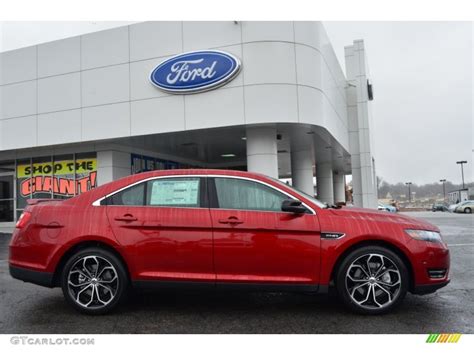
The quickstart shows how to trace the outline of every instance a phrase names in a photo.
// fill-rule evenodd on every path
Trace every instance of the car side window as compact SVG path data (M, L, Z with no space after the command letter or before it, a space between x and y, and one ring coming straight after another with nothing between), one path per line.
M105 201L105 205L114 205L137 206L143 206L145 201L145 183L141 183L136 185L135 185L125 189L109 197Z
M186 207L200 207L200 178L189 177L191 178L173 178L159 179L148 181L147 186L147 195L146 204L149 206Z
M251 210L264 211L270 211L281 212L282 201L290 198L284 194L277 191L258 182L241 179L225 178L218 178L214 178L219 208L226 209Z

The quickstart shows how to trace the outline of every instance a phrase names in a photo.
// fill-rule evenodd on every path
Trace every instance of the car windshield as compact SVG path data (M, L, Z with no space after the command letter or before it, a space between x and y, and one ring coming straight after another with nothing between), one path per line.
M276 182L280 185L282 185L288 188L289 188L297 193L302 195L306 198L312 202L320 208L326 208L329 206L328 205L320 201L313 196L310 195L292 186L288 185L277 179L271 178L272 180Z

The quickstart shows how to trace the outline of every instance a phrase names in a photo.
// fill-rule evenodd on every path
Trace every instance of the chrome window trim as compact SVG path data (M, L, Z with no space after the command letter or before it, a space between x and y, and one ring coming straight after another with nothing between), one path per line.
M152 177L135 182L108 194L96 200L92 204L92 206L101 206L101 202L105 199L118 193L124 190L132 187L139 184L153 180L156 180L166 178L172 178L176 177L180 178L193 177L197 178L206 177L203 175L167 175L169 176L164 176ZM114 205L116 206L139 207L145 207L140 205ZM178 206L174 208L205 208L203 207L190 207L189 206L183 207ZM147 206L150 207L158 207L173 208L172 206Z
M279 188L267 183L253 178L247 177L227 175L213 174L200 174L194 175L176 175L156 176L137 181L133 183L112 192L96 200L92 204L92 206L101 206L101 202L105 199L128 188L132 187L141 183L146 182L153 180L169 178L195 178L210 177L227 178L245 180L255 182L264 185L285 195L294 200L300 200L293 195ZM311 207L305 203L306 202L301 201L303 205L310 211L312 215L316 215L316 211ZM264 212L269 212L276 213L280 212L285 213L289 212L277 211L255 210L251 210L249 211ZM174 208L204 208L202 207L180 207L178 206ZM161 207L170 208L170 206L148 206L151 207ZM250 210L235 209L233 210L240 211L248 211ZM132 205L127 207L133 207ZM225 210L231 210L230 208Z

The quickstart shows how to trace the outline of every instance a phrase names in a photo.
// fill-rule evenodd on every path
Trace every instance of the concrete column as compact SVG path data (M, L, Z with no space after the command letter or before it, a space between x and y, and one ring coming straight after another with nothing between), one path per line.
M293 186L302 191L314 197L313 172L313 151L312 142L308 142L308 144L302 145L297 142L292 139L291 148L291 170L292 182Z
M336 203L341 202L345 202L345 183L344 174L340 172L334 172L333 175L333 182L334 198L334 202Z
M246 132L247 160L247 171L260 173L274 178L278 178L278 164L277 145L276 134L277 136L276 128L272 127L247 127Z
M130 153L123 152L111 150L104 151L97 151L97 181L99 186L104 184L118 179L127 176L131 174L131 157Z
M352 182L353 194L352 194L354 206L359 207L366 207L368 206L364 206L363 202L362 185L362 178L361 169L353 166L352 167Z
M316 167L316 171L317 189L318 194L317 196L320 201L330 204L334 204L333 176L332 163L330 162L325 162L323 163L317 163Z
M353 194L355 206L367 208L377 208L377 193L374 157L374 142L371 133L373 126L373 122L371 106L371 102L373 98L368 98L368 81L369 73L364 42L361 40L355 40L352 45L345 47L346 77L349 84L346 90L349 130L349 148L351 156L351 162L353 182Z

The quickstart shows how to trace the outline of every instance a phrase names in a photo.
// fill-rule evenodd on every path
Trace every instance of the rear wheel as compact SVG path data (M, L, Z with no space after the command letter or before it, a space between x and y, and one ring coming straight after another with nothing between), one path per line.
M128 279L126 271L121 261L112 253L100 248L94 247L81 250L76 253L67 261L62 272L61 281L62 290L65 298L71 305L82 313L91 314L101 314L108 313L122 301L128 288Z
M472 211L470 207L466 207L464 211L466 213L470 213L468 214L472 213Z
M336 287L339 295L344 304L352 310L364 314L380 314L388 312L400 304L407 292L409 279L406 266L397 254L386 248L378 246L366 246L355 250L345 257L338 270L336 278Z

